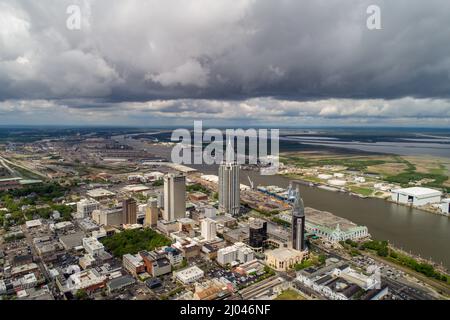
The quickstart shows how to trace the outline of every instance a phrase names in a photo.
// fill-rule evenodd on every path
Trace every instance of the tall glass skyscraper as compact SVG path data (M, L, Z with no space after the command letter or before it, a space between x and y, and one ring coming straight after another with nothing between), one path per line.
M163 219L167 221L174 221L178 219L186 217L186 177L182 175L177 176L177 175L170 173L164 177L164 202Z
M294 194L294 202L292 212L292 243L293 249L300 251L304 251L306 249L305 242L305 221L304 204L300 194L298 187Z
M231 141L229 141L226 152L226 159L220 164L219 169L219 210L226 213L230 214L234 216L238 215L240 211L240 183L239 176L240 166L234 158L234 149L232 148Z

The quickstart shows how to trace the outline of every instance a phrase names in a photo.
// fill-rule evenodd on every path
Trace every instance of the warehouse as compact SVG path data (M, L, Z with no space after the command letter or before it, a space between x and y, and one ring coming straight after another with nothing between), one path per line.
M442 194L440 191L428 188L418 187L412 187L408 188L392 190L391 197L392 201L403 204L407 204L415 206L422 206L427 204L436 203L440 203Z

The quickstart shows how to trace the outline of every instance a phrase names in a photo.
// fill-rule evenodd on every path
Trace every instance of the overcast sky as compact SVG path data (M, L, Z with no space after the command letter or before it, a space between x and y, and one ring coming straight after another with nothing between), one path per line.
M271 0L126 0L0 0L0 124L48 124L189 125L195 119L205 119L209 125L373 125L450 126L450 2L446 0ZM369 30L366 25L367 9L373 3L381 8L381 30ZM68 30L66 23L68 18L67 7L73 4L79 5L82 19L81 30Z

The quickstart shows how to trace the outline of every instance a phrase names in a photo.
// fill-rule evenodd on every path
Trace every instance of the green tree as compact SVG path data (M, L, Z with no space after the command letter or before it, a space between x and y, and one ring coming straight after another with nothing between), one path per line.
M86 290L81 289L76 292L75 297L78 300L87 300L89 297L88 292L87 294Z

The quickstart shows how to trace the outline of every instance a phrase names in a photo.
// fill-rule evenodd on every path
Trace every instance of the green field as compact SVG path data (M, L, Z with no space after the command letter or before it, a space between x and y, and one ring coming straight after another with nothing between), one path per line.
M350 190L355 193L365 196L369 196L372 195L373 191L372 189L360 187L353 186L349 188L351 189Z
M449 170L450 166L447 160L441 158L415 157L410 157L394 155L356 156L346 156L331 154L306 154L298 153L296 154L286 154L281 157L281 161L294 166L301 168L322 167L326 165L341 166L351 171L358 171L364 174L375 174L380 176L386 182L398 184L404 187L410 186L411 183L422 182L421 186L440 189L446 192L450 192ZM372 194L372 190L362 187L357 188L351 188L353 192L368 196ZM319 182L316 177L302 176L302 179L315 182ZM297 175L291 175L293 179Z
M294 290L292 289L287 289L289 290L285 290L274 300L305 300L305 298Z

